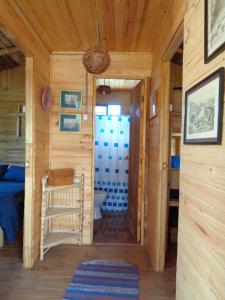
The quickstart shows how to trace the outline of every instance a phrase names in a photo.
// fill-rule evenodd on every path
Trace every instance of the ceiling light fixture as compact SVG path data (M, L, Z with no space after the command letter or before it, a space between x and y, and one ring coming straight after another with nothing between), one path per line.
M88 72L92 74L100 74L107 70L111 62L110 56L107 50L104 49L99 46L99 24L97 24L97 28L96 32L97 36L97 46L91 48L86 51L85 52L83 56L83 64L85 68L87 71Z
M104 81L104 85L99 85L97 89L97 91L99 94L106 95L111 95L112 91L110 86L109 85L105 85L105 78Z

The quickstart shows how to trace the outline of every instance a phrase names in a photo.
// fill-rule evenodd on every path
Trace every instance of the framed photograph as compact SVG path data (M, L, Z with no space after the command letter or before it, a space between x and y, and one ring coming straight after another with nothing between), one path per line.
M61 91L60 100L60 107L63 108L68 109L72 109L81 110L82 108L82 92L80 91L67 91L63 90L65 91Z
M150 120L155 118L156 116L157 118L158 112L158 104L157 106L158 98L157 100L158 96L158 92L157 90L153 90L153 91L150 97Z
M184 144L221 144L222 132L223 100L224 102L224 68L221 68L200 82L190 89L185 93L185 107L184 130Z
M208 63L210 61L219 54L225 49L225 1L223 0L205 0L205 63Z
M60 132L69 132L80 133L81 129L81 115L79 114L69 114L61 113L60 115L59 126Z

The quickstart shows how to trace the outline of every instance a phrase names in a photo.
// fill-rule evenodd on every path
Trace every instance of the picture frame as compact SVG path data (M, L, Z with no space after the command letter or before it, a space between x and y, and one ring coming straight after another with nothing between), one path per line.
M60 132L73 133L80 133L81 131L81 116L80 114L76 114L60 113L59 118L59 130Z
M158 92L157 90L153 90L151 95L150 98L150 120L151 120L157 117L158 115Z
M82 93L81 91L67 90L62 90L60 93L60 107L66 109L72 109L81 111L82 109Z
M204 37L205 51L204 60L205 64L209 63L213 59L222 52L225 48L225 0L204 0L205 7L204 10Z
M221 144L222 136L222 121L223 113L224 91L224 68L221 68L216 71L207 77L185 92L185 105L184 128L184 144Z

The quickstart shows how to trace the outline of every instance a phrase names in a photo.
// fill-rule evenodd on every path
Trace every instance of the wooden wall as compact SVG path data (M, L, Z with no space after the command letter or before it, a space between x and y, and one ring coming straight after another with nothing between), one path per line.
M40 231L40 215L41 193L41 177L45 174L48 169L49 163L49 123L50 113L43 111L40 104L41 98L41 92L43 88L49 85L50 77L50 57L47 49L33 28L28 22L26 18L21 11L16 1L5 0L0 2L0 11L5 13L0 14L0 27L10 34L13 40L18 47L23 50L24 54L29 58L26 63L26 96L27 110L26 114L27 118L26 139L26 159L29 160L30 166L26 171L26 182L24 238L24 266L31 267L39 255Z
M146 164L147 167L148 181L146 192L147 210L146 242L147 248L151 258L152 265L156 270L160 270L160 244L161 242L160 237L161 225L160 221L162 217L160 208L161 198L161 181L163 173L163 167L161 163L162 155L162 136L163 132L162 111L164 100L163 90L164 88L161 84L163 73L161 69L161 64L163 56L176 32L182 22L187 6L187 1L174 0L171 4L168 11L166 11L163 20L163 25L160 32L159 32L155 41L153 52L152 61L153 63L151 83L151 90L158 90L158 109L157 117L149 121L147 125L146 143L147 147ZM149 111L149 106L147 110Z
M222 145L191 146L185 145L181 145L181 177L180 181L181 191L179 223L178 244L177 283L177 299L181 300L192 299L224 299L225 295L225 183L225 127L223 126L223 134ZM225 67L225 51L205 66L204 61L204 9L203 5L204 1L200 1L188 0L188 12L185 17L184 30L184 90L188 89L196 83L220 67ZM225 120L223 115L223 125Z
M110 104L121 105L121 113L124 114L129 114L130 112L130 105L131 91L112 91L112 94L110 95L105 95L97 94L96 97L96 103L99 104Z
M0 72L0 162L24 163L25 159L25 117L21 117L20 121L21 135L19 138L17 135L18 118L16 114L19 113L20 105L25 105L25 67L18 67Z
M82 64L82 54L64 54L53 54L51 57L51 85L53 92L53 103L51 111L50 164L50 168L61 168L70 167L74 168L76 172L80 172L84 173L85 177L84 204L84 212L85 216L84 221L83 243L88 244L92 242L93 224L93 192L94 188L93 183L94 178L93 163L94 127L93 112L93 108L95 103L94 88L94 80L93 76L89 75L88 88L88 121L82 121L81 134L60 133L58 127L60 109L59 104L59 94L62 89L68 89L81 90L83 93L83 106L82 111L85 112L85 97L86 93L85 76L85 70ZM151 54L128 54L114 53L110 55L112 60L110 68L102 75L105 77L120 78L118 77L135 78L143 78L151 76ZM66 228L73 228L74 224L68 222Z

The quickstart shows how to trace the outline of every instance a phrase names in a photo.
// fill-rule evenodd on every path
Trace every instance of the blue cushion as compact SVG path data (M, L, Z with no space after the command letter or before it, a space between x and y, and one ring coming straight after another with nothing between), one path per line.
M5 174L3 178L4 181L12 181L21 182L25 182L25 167L15 166L11 166Z
M0 167L0 181L3 179L4 175L6 172L8 168L8 165L1 164Z

